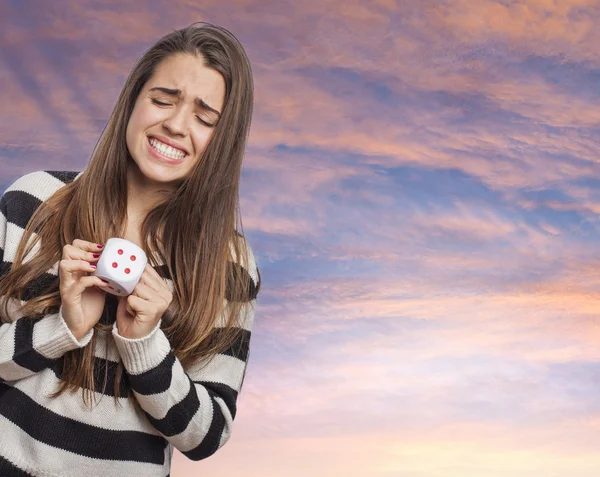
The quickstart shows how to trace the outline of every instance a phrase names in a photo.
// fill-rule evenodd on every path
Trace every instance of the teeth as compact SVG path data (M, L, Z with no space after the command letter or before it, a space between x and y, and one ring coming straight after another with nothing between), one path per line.
M184 152L172 147L165 144L159 141L154 138L151 138L150 141L151 146L156 150L167 157L174 159L182 159L187 155Z

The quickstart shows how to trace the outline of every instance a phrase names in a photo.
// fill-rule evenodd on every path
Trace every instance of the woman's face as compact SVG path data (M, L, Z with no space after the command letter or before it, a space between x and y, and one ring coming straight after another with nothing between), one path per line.
M225 95L225 81L220 73L203 65L203 59L187 54L176 54L166 58L158 65L154 74L147 82L138 96L126 129L126 141L128 149L142 176L138 178L146 185L175 186L185 177L202 155L218 121L223 108Z

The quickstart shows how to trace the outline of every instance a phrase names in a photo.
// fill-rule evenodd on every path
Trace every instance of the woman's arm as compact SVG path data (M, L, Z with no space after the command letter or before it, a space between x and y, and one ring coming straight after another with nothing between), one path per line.
M88 345L93 333L93 328L78 341L73 335L67 326L60 311L54 314L48 314L36 320L26 319L18 319L11 323L5 323L0 326L0 380L5 382L18 380L27 377L54 365L55 361L68 351Z
M16 305L16 299L12 299L9 303L9 314L10 322L0 324L0 381L13 381L27 377L53 365L55 361L68 351L87 345L93 335L93 329L78 341L73 335L67 326L62 316L62 308L56 313L46 315L36 320L20 319ZM13 222L9 223L11 212L21 210L13 202L18 198L19 184L28 178L25 176L9 186L0 199L0 282L8 272L14 258L7 253L7 244L10 239L14 243L20 239L21 228ZM9 199L11 203L10 211L8 205Z
M202 369L192 366L185 370L172 351L170 343L158 324L149 335L139 339L127 339L120 336L116 324L113 329L113 335L129 378L129 382L140 405L155 428L181 452L190 459L196 461L209 457L227 442L232 432L232 425L236 412L236 402L241 389L248 362L250 337L255 315L256 295L244 303L238 323L243 330L239 339L230 349L217 355ZM215 327L213 333L219 333L220 329ZM257 269L252 276L259 277ZM261 280L252 278L255 284Z

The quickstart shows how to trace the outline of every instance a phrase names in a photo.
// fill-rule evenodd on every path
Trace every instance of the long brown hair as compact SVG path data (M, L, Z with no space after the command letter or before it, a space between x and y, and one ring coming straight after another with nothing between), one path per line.
M85 171L77 178L60 189L38 207L27 225L10 271L0 282L0 320L9 322L8 303L12 296L21 300L27 286L61 260L63 247L77 238L103 244L109 237L123 237L127 226L127 168L132 159L126 145L126 128L138 95L161 61L174 54L191 54L203 60L205 65L221 73L226 84L225 101L221 117L202 156L172 195L149 212L141 226L142 243L151 266L165 265L173 285L173 301L163 316L161 326L184 368L192 363L207 362L217 353L231 347L241 337L240 318L260 287L236 263L247 269L251 252L238 228L243 232L239 210L239 184L242 162L252 118L254 87L250 63L240 42L227 29L199 21L163 37L141 57L130 72L106 126L98 141ZM85 403L94 391L94 350L97 336L95 332L89 345L66 353L63 358L60 389L52 396L58 396L67 389L77 390L80 386ZM48 313L56 313L60 306L59 278L18 309L23 319L38 319ZM121 362L115 370L114 396L117 403L123 370ZM112 324L100 321L96 326L97 330L110 331ZM23 262L38 241L41 245L36 255ZM218 321L221 333L210 335ZM136 403L130 390L129 398Z

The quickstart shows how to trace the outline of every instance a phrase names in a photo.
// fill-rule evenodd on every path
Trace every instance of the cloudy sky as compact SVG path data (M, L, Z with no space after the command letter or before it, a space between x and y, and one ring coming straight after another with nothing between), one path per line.
M255 114L243 171L240 200L244 230L256 254L263 279L247 374L231 441L213 457L196 463L177 453L172 476L223 475L230 477L597 477L600 467L600 258L600 171L598 142L600 138L600 3L592 0L445 0L167 1L10 1L0 3L0 190L31 170L83 170L133 63L162 35L198 20L229 28L246 48L255 76Z

